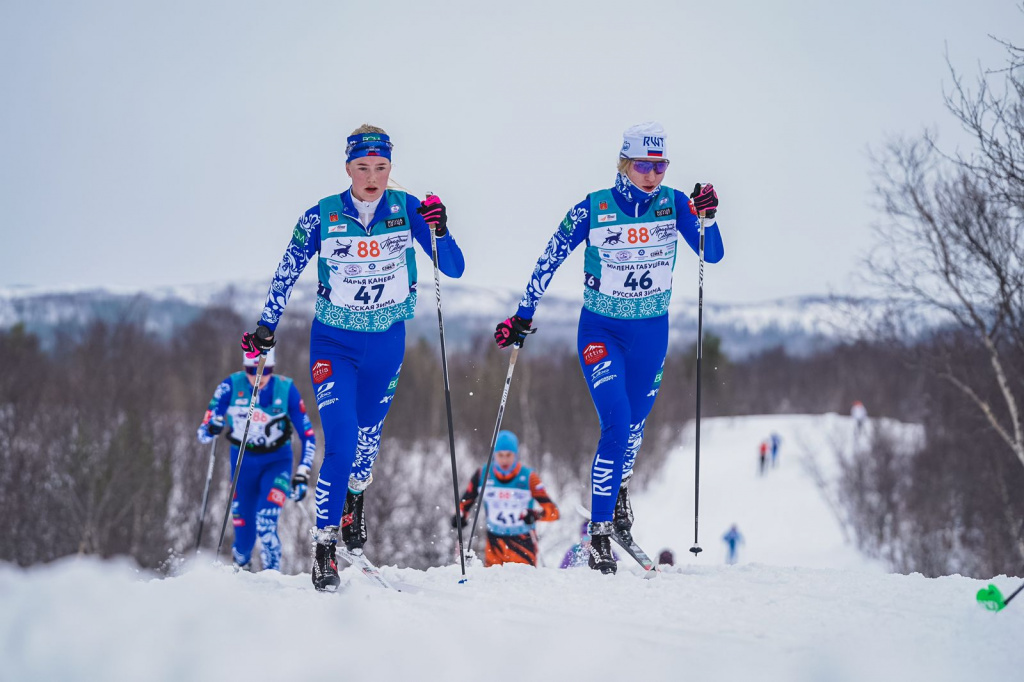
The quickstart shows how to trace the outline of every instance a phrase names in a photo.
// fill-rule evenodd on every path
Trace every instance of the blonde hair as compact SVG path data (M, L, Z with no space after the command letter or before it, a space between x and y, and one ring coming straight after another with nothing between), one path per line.
M630 166L632 159L623 158L619 157L617 168L619 173L625 174Z
M387 135L386 131L379 127L374 126L367 124L363 124L354 130L350 135L356 135L369 133L382 134Z

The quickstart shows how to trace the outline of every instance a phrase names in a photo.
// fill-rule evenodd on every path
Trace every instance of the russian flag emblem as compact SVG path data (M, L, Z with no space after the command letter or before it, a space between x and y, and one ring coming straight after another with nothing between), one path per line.
M650 157L662 157L663 155L662 151L658 150L654 150L648 149L647 152L647 156Z

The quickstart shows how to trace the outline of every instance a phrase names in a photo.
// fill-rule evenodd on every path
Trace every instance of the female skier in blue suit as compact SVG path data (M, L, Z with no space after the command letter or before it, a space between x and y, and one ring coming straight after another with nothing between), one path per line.
M315 552L311 578L317 590L335 590L339 582L335 560L339 532L348 549L360 551L367 538L363 509L364 491L372 480L371 471L380 447L383 423L395 393L405 350L405 321L414 315L417 285L414 243L431 253L430 229L435 230L439 269L449 277L460 277L466 265L461 251L447 228L446 206L434 195L422 202L407 192L387 189L391 168L392 142L381 128L363 125L348 136L346 171L353 181L349 190L326 197L300 217L274 278L257 330L243 335L242 347L253 357L274 347L274 332L297 279L314 255L318 255L318 291L310 343L310 370L325 439L325 453L315 490L316 508Z
M721 260L725 252L715 216L719 199L711 184L697 185L691 197L662 184L669 162L663 126L650 121L625 130L614 187L593 192L569 210L537 263L516 314L497 325L494 338L501 348L524 342L540 300L555 271L575 247L585 242L584 302L578 326L578 357L600 420L601 433L591 472L592 493L590 567L613 574L616 567L609 542L613 529L628 537L633 519L626 485L642 441L644 425L659 390L668 340L668 309L679 236L696 252L699 248L700 214L705 226L705 258L710 264Z

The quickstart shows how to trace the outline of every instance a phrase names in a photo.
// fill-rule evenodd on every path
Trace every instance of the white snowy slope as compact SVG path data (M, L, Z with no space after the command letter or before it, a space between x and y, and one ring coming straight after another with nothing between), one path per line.
M615 577L589 571L517 566L469 569L469 582L460 585L457 565L422 571L384 567L384 575L404 588L402 593L384 591L350 568L342 573L343 589L333 596L313 592L308 575L248 574L200 563L179 577L163 579L139 572L126 562L72 559L26 570L0 564L0 680L396 680L830 680L1014 680L1024 668L1024 602L994 615L977 607L973 595L986 582L954 576L936 579L888 574L843 544L842 534L813 482L796 462L806 451L823 456L830 442L851 434L847 418L831 417L761 417L703 420L701 437L701 556L684 558L693 539L693 444L674 452L657 483L635 497L636 536L652 553L670 545L682 563L646 581L625 561ZM760 480L756 475L756 445L774 429L785 439L779 467ZM725 566L720 535L734 521L747 538L738 565ZM579 524L568 503L564 523L543 535L550 546L558 532ZM1000 577L993 580L1008 594L1020 579ZM554 545L545 556L561 554Z
M745 539L737 554L741 562L759 562L773 565L882 571L882 566L862 556L847 541L827 499L807 470L807 464L815 464L829 484L838 474L835 447L848 448L853 444L853 420L833 414L820 416L778 415L702 420L700 474L699 545L703 550L697 559L688 551L694 540L694 430L692 423L686 435L687 445L674 451L657 481L635 497L632 504L637 521L634 537L649 552L658 552L663 547L670 547L678 559L701 565L722 563L727 553L722 536L734 522ZM769 462L765 475L759 475L759 445L774 432L782 439L774 469ZM916 427L904 425L909 438L916 434Z

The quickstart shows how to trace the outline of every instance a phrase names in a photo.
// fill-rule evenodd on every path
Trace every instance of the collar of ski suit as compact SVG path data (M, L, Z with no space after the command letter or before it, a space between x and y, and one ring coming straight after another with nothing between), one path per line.
M501 482L506 483L516 477L520 472L522 468L522 462L517 461L509 472L504 472L498 467L496 462L492 465L492 469L495 476Z
M369 202L361 202L354 197L351 186L350 188L341 194L341 199L343 206L343 213L348 216L354 219L362 225L359 212L356 203L360 203L365 205ZM387 190L378 198L370 224L375 223L386 216L389 210L389 203L381 200L386 196ZM365 230L370 225L363 225Z
M638 217L647 211L651 203L661 190L661 184L651 193L647 193L633 184L624 173L617 173L615 185L612 189L613 195L623 212L634 217Z

